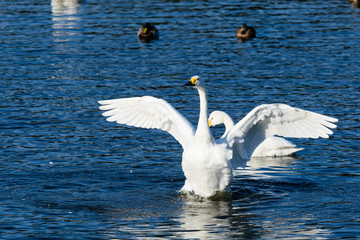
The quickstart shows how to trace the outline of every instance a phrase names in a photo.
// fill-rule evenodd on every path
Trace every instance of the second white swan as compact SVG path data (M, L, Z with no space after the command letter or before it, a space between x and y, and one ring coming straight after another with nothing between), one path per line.
M316 138L321 137L326 138L333 133L329 128L335 128L337 119L312 112L296 108L283 104L262 105L255 108L230 130L224 137L215 141L208 126L207 99L205 84L198 76L193 76L186 85L195 87L198 91L200 98L200 113L196 131L191 123L169 104L164 100L148 96L127 98L99 101L101 110L107 110L103 114L110 122L114 121L118 123L137 127L161 129L170 133L183 147L182 162L182 168L186 179L181 191L185 193L192 193L202 197L210 197L219 192L230 191L230 185L233 178L233 170L239 166L243 160L247 161L256 147L268 137L276 135L285 137L306 138Z
M283 138L274 136L270 136L257 146L253 152L251 158L256 157L254 158L265 157L274 157L289 156L294 154L299 151L305 148L297 148L295 144ZM225 124L225 131L222 137L225 137L226 135L235 125L231 117L226 113L222 111L217 110L210 113L210 115L208 119L209 127L216 126L221 124Z

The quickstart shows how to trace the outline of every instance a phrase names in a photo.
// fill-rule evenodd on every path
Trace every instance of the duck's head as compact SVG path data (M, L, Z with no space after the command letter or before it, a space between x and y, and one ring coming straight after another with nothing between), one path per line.
M197 75L196 75L192 77L191 78L188 83L185 84L185 86L190 86L200 89L198 88L205 89L205 85L204 81L201 81L199 76Z
M243 40L249 40L256 37L256 31L253 27L249 26L248 25L244 23L240 28L239 27L236 33L236 37Z
M143 42L150 42L150 40L155 40L159 39L159 32L157 28L151 24L149 23L145 23L139 30L137 34L139 40Z
M142 28L143 32L141 33L146 34L150 33L148 32L154 29L154 26L149 23L145 23Z

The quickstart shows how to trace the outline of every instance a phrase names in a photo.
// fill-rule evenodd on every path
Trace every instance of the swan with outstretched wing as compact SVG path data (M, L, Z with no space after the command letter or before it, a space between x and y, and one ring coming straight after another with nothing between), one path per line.
M333 132L329 129L337 127L331 122L336 122L337 119L281 104L260 105L254 109L238 123L219 141L215 141L208 125L208 115L207 98L205 84L198 76L193 76L186 85L195 87L198 91L200 99L200 111L198 123L196 130L180 113L164 100L148 96L99 101L101 110L106 110L103 114L107 120L136 127L160 129L169 133L183 146L182 167L186 180L180 192L187 193L192 193L202 197L210 197L219 193L230 191L230 185L233 178L233 170L238 167L241 160L248 160L254 150L265 138L276 135L286 137L294 137L313 138L322 137L326 138Z
M294 155L297 152L305 148L297 148L295 144L281 137L273 136L268 137L255 148L251 155L251 158L272 157L278 157ZM231 117L226 113L222 111L216 110L211 112L208 119L209 127L215 126L223 124L225 125L225 131L221 138L223 138L235 125ZM242 167L246 167L243 163Z

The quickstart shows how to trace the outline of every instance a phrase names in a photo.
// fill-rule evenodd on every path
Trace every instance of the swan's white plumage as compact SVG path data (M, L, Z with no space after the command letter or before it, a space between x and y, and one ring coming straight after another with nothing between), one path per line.
M108 110L101 115L108 117L106 121L112 122L114 121L118 123L136 127L160 129L169 132L183 147L192 140L194 133L194 129L191 123L186 120L180 113L164 100L149 96L145 96L141 97L137 97L108 100L98 101L102 106L98 107L102 110Z
M238 123L222 138L216 142L213 138L207 122L207 100L205 84L198 76L193 76L187 85L195 87L198 91L200 99L200 110L199 119L196 131L188 121L166 101L148 96L99 101L101 110L106 110L103 114L110 121L137 127L161 129L170 133L183 147L182 167L186 180L181 192L189 192L204 197L209 197L219 192L228 191L233 177L232 171L239 166L239 160L248 160L255 147L261 143L265 138L274 135L289 137L328 137L332 132L327 128L334 128L336 119L292 107L282 104L262 105L254 109L242 120ZM301 128L299 130L293 128Z
M230 130L223 140L236 145L239 151L242 158L249 158L259 144L267 138L275 135L283 137L298 138L328 138L333 132L328 128L336 128L336 124L331 123L339 121L337 119L323 115L301 109L292 107L285 104L264 104L255 108L251 111ZM233 159L234 165L236 165L243 162L243 159L237 159ZM238 146L240 144L243 146Z
M257 146L251 156L252 158L267 157L280 157L293 155L295 153L304 149L305 148L297 148L297 146L291 142L285 139L280 137L279 137L274 136L266 138L258 147Z
M288 156L293 154L304 149L302 148L297 148L296 145L285 139L280 137L270 136L272 137L268 137L256 147L253 153L251 154L251 158L255 157L259 158L260 157L271 157ZM209 126L215 126L221 124L225 124L225 131L221 138L223 138L235 125L231 117L225 112L216 110L211 113L208 118ZM246 162L244 161L240 166L245 167ZM236 154L241 155L240 152Z
M240 121L239 121L229 133L227 137L229 140L236 137L240 137L250 139L254 137L254 134L248 134L255 128L259 130L264 137L267 137L275 135L294 138L316 138L320 137L327 138L333 133L329 128L336 128L336 125L331 122L337 122L337 119L323 115L282 104L264 104L255 108Z

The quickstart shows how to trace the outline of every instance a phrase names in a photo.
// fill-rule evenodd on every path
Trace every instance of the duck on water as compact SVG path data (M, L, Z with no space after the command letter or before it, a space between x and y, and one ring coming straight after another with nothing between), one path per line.
M156 27L149 23L145 23L139 30L137 34L138 38L140 41L148 43L149 42L152 40L156 40L159 39L159 31Z

